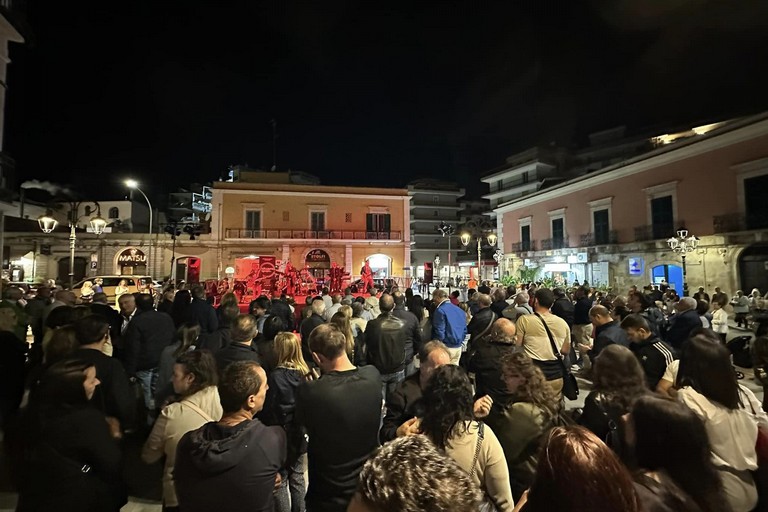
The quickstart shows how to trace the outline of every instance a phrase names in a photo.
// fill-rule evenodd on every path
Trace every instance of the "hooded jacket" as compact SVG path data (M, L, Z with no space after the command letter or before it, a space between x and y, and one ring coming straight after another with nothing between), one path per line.
M268 427L255 418L232 427L212 422L183 436L177 448L176 462L173 476L180 508L186 512L205 512L213 510L219 512L242 511L244 504L248 504L248 510L254 512L271 512L273 508L273 492L276 474L286 461L286 438L284 429L278 426Z

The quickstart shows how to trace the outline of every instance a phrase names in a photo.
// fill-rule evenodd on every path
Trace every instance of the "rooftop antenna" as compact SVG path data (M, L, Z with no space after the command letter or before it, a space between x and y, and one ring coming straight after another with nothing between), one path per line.
M270 122L272 126L272 133L273 165L270 171L275 172L277 169L277 136L278 138L277 131L277 127L276 129L277 123L273 117Z

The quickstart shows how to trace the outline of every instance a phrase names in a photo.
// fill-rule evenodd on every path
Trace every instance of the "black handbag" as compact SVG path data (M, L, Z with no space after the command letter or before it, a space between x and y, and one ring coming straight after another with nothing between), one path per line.
M566 366L562 355L555 344L553 336L546 323L539 313L534 313L541 321L544 327L550 341L552 350L563 372L563 388L562 392L564 396L570 400L577 400L579 393L578 383L568 367Z

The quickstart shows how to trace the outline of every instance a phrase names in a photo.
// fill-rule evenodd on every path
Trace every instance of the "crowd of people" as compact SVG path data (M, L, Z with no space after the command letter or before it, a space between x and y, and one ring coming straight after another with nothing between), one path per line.
M668 289L631 287L625 295L603 293L583 285L551 289L532 283L522 286L469 289L465 294L437 289L427 299L409 289L370 289L364 294L322 292L297 305L286 297L258 297L243 314L235 297L225 296L214 309L202 287L120 295L116 311L98 291L83 305L71 291L38 290L37 297L23 306L18 288L6 288L0 314L2 417L5 444L19 496L18 510L117 511L126 502L128 491L122 475L124 437L142 439L141 457L148 465L162 461L162 504L165 511L253 510L282 512L523 510L747 512L764 505L762 466L768 463L768 416L752 392L739 382L726 341L729 303L738 316L739 293L731 300L721 292L680 298ZM573 372L594 383L580 410L566 406L574 390ZM767 367L760 354L768 354L768 323L757 330L755 377ZM31 326L34 342L27 352L27 325Z

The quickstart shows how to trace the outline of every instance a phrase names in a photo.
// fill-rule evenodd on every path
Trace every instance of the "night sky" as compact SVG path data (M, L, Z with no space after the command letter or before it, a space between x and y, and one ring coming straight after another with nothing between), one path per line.
M730 2L698 0L649 0L457 2L316 2L312 3L208 1L61 2L30 0L27 15L34 36L28 45L11 47L5 150L16 159L20 180L35 178L71 184L101 200L122 196L121 179L135 176L149 195L157 198L188 183L212 181L225 174L228 165L240 163L268 169L272 164L272 118L278 122L278 170L299 170L319 175L325 184L400 186L417 177L453 178L479 194L478 176L503 163L504 158L538 143L584 144L588 133L624 124L637 133L655 127L706 122L768 110L768 2L757 0Z

